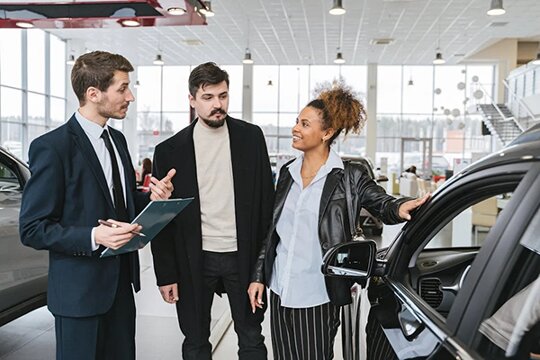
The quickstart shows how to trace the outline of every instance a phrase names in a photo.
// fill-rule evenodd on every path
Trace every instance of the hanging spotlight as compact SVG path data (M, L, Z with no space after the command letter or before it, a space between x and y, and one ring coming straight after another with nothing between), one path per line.
M408 86L413 86L414 84L412 77L408 82Z
M252 61L251 54L249 48L246 48L246 50L243 61L241 61L245 64L253 64L253 59Z
M73 54L71 54L68 58L66 62L67 65L74 65L75 61L75 58Z
M267 86L273 86L273 84L272 80L268 80Z
M182 8L178 7L171 7L167 9L167 12L171 15L175 16L179 16L185 14L186 12L186 10Z
M532 61L532 64L535 65L540 65L540 52L538 52L535 60Z
M442 54L441 52L437 52L436 55L435 59L433 60L433 64L436 65L446 64L444 63L447 62L443 59Z
M154 65L158 65L160 66L164 65L164 62L162 58L161 54L158 54L153 62Z
M209 1L203 1L204 7L200 9L200 12L207 17L212 17L216 14L212 11L211 2Z
M138 81L137 79L134 85L134 88L138 88L140 85L139 79Z
M503 1L501 0L491 0L491 4L490 8L487 12L488 15L493 16L497 16L505 14L506 11L505 10L503 7Z
M337 52L337 55L335 59L334 58L334 63L337 64L344 64L346 61L343 57L341 52Z
M333 3L334 4L332 8L328 12L332 15L342 15L346 13L346 11L343 7L342 4L342 0L334 0Z

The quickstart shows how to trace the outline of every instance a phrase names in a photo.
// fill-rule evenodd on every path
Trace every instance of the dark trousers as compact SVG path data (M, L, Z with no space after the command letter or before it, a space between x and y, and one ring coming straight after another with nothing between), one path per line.
M234 324L234 329L238 336L239 351L238 356L240 360L267 360L267 350L264 344L264 338L261 325L264 316L263 311L259 310L253 315L249 306L247 288L242 287L239 280L237 252L219 253L205 251L203 255L203 270L205 285L205 290L201 305L204 317L204 322L201 333L193 329L202 327L195 327L190 324L188 319L192 319L192 316L184 316L182 308L178 307L180 326L185 337L182 349L184 360L207 360L212 359L212 348L209 341L212 303L218 285L222 283L227 294Z
M275 360L324 360L333 359L334 356L333 352L334 342L340 322L339 318L340 308L330 303L308 308L288 308L281 306L280 297L274 293L270 291L271 321L271 330L273 354Z
M128 255L122 255L119 281L115 300L110 310L105 314L96 316L79 318L55 316L56 344L56 360L135 360L135 315L136 317L134 298L130 278L130 269Z

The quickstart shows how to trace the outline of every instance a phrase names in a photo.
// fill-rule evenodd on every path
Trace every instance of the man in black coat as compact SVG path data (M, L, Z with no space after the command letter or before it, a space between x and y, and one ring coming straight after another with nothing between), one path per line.
M227 113L229 98L229 83L228 74L213 63L205 63L195 68L189 77L190 102L198 117L192 124L157 146L154 155L154 174L158 178L174 167L180 175L173 178L174 190L172 198L194 197L194 201L151 243L158 286L165 302L176 303L180 327L185 336L182 350L184 359L204 360L211 359L210 328L210 313L214 293L227 292L235 328L239 341L239 358L249 360L266 359L267 352L261 330L265 305L252 312L249 304L247 291L252 271L270 220L273 202L273 188L271 170L264 137L260 128L249 123L229 117Z

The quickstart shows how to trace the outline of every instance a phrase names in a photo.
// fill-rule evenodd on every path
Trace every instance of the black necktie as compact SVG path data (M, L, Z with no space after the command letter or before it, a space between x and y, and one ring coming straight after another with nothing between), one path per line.
M115 207L117 218L116 220L125 222L129 221L129 217L125 205L123 190L118 164L114 150L107 130L104 130L101 136L110 155L112 168L113 182L114 205Z

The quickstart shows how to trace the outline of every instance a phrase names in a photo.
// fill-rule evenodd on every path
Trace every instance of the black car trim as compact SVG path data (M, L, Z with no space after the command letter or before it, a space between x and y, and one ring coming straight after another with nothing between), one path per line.
M452 355L457 356L463 360L473 360L479 358L477 354L473 351L464 347L458 339L453 339L452 334L444 321L439 314L423 304L423 300L419 298L417 294L399 282L386 278L385 282L395 295L411 312L418 320L422 322L425 326L443 345Z

